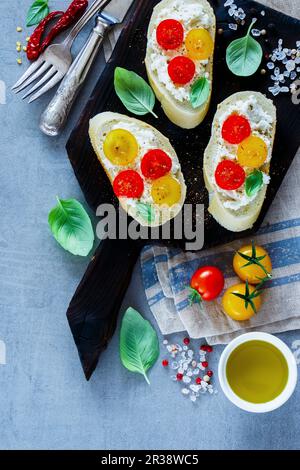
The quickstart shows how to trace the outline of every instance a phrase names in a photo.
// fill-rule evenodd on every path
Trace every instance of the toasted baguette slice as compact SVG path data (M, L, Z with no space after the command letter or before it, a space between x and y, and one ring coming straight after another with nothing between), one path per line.
M155 93L157 98L161 103L163 109L168 118L175 124L184 129L192 129L199 125L204 119L208 111L211 97L211 92L208 99L203 105L198 108L194 109L189 101L182 102L178 100L169 92L164 84L159 81L157 72L152 70L151 66L152 60L151 56L155 52L151 45L151 41L154 31L160 22L159 18L163 9L168 9L170 13L170 17L173 18L172 13L172 6L179 0L163 0L154 8L148 30L148 39L146 57L145 62L149 81ZM211 26L207 29L215 43L216 25L216 21L214 12L207 0L182 0L182 6L197 5L201 8L203 12L209 16L211 20ZM211 83L210 90L212 90L213 70L213 54L207 63L205 70L209 75L208 79Z
M155 227L163 224L175 217L181 210L185 200L186 194L186 187L178 158L168 139L157 130L151 126L141 121L121 114L109 112L105 112L95 116L90 120L89 133L93 148L112 185L117 174L124 170L131 169L136 170L143 179L145 188L144 193L139 202L135 199L119 198L120 204L125 211L139 222L143 226L150 226ZM171 175L179 182L181 189L181 197L179 202L175 205L170 207L156 205L151 196L151 181L145 179L142 174L140 168L141 159L149 148L144 149L142 144L145 133L155 140L155 148L158 148L166 152L172 160L172 166ZM113 129L119 128L125 129L132 133L138 141L139 147L139 153L135 161L131 165L125 166L114 166L106 157L103 150L103 143L105 139L105 135ZM155 215L154 220L150 221L141 215L136 205L137 202L151 205Z
M205 184L209 194L209 211L218 223L227 229L234 232L240 232L251 228L256 221L260 213L266 195L267 187L265 183L253 201L237 210L224 207L224 196L216 190L215 175L215 164L213 166L214 156L218 154L218 145L216 135L220 135L220 119L233 108L238 101L245 101L251 96L255 98L258 106L272 118L272 123L270 131L270 152L272 152L276 129L276 109L273 102L260 93L251 91L245 91L236 93L229 97L219 105L213 121L211 138L204 154L204 168L203 166ZM264 173L269 174L270 162L264 166ZM239 113L239 108L235 110Z

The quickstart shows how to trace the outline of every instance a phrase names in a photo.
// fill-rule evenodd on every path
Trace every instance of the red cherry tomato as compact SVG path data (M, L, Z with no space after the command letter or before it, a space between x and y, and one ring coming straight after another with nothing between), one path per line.
M197 270L192 277L190 286L192 290L191 299L192 301L199 300L210 301L215 299L219 296L222 291L224 287L224 277L221 271L217 268L213 266L206 266Z
M228 190L235 190L239 188L244 183L246 176L244 169L240 165L229 160L224 160L219 163L216 169L215 174L215 179L217 184L221 189Z
M140 175L136 171L132 170L126 170L119 173L116 177L113 183L114 194L118 197L139 198L143 194L144 188L144 184L142 179Z
M172 19L166 19L159 24L157 28L156 34L157 42L163 49L168 50L172 50L176 49L182 45L184 38L184 30L182 25L179 21Z
M168 72L171 79L175 84L184 85L190 82L193 78L196 72L196 68L195 64L192 60L187 57L181 56L177 56L171 60L168 66Z
M249 121L245 117L235 114L233 114L226 119L223 125L222 130L222 135L223 139L232 144L239 144L248 137L249 137L251 133L251 129Z
M170 157L163 151L159 149L155 149L147 152L143 158L141 162L141 170L144 177L151 179L157 179L169 173L172 167L172 161Z

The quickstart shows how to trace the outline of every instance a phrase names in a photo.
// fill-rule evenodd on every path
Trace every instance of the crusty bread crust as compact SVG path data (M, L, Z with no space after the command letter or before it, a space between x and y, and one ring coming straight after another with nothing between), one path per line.
M254 95L259 103L266 112L272 116L274 124L272 132L272 149L276 131L276 109L272 101L268 99L262 94L258 92L248 91L235 93L218 105L212 126L212 135L204 154L204 164L203 168L205 184L209 194L210 201L208 209L217 222L228 230L235 232L243 231L251 228L256 221L259 215L266 195L267 187L265 186L262 188L257 198L243 211L237 212L224 207L220 196L214 188L214 169L211 163L213 160L213 156L216 152L217 146L215 139L215 133L219 117L234 103L239 100L246 100L250 95Z
M102 146L99 145L99 138L103 133L103 128L113 122L120 121L136 124L142 128L150 128L155 133L160 144L160 148L166 152L179 164L179 161L175 151L168 139L155 128L137 119L126 116L118 113L104 112L93 117L90 121L89 130L89 134L91 142L98 159L112 184L113 184L113 176L107 169L102 158L104 157ZM180 202L168 210L169 209L163 209L153 203L153 206L160 215L152 222L148 222L133 210L131 206L126 203L126 198L119 199L120 204L125 211L136 220L137 220L140 225L153 227L162 225L176 216L182 210L186 195L186 187L183 175L180 170L176 176L181 186L181 198Z
M152 36L155 26L157 17L161 10L167 7L172 3L172 0L162 0L154 9L149 25L148 32L148 44L145 62L149 81L152 88L157 98L161 103L163 109L168 118L175 124L184 129L192 129L198 126L204 119L209 109L211 97L211 92L207 102L195 110L190 103L181 103L175 100L165 87L165 86L158 81L156 74L152 71L150 66L152 49L149 45L149 40ZM213 9L207 1L208 0L193 0L193 3L198 3L205 8L205 12L209 14L213 20L213 25L210 29L214 42L215 42L216 26L216 21ZM213 55L212 55L207 66L207 71L212 85L213 79Z

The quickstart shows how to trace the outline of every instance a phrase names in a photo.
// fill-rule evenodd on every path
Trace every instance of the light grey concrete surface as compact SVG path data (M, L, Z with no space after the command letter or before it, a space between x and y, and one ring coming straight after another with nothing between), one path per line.
M99 58L75 107L66 130L58 139L44 137L38 130L39 115L49 100L49 95L29 106L7 90L25 69L16 65L15 42L26 34L16 34L16 25L24 25L24 15L31 0L0 0L0 78L7 86L6 104L0 104L0 224L0 338L3 358L4 342L6 346L6 365L0 363L0 449L237 449L296 449L300 447L300 390L299 385L291 400L281 409L266 415L251 415L234 408L224 397L215 378L219 394L215 396L204 396L195 406L183 397L177 387L158 363L150 373L151 387L142 378L125 370L120 363L118 355L118 331L101 358L97 369L89 384L85 381L65 314L70 299L90 260L74 257L61 249L50 235L47 223L48 212L55 203L55 196L84 200L66 155L64 147L68 136L101 70L102 59ZM140 268L137 264L122 310L131 305L153 321L147 305L141 279ZM294 339L300 338L300 331L280 335L290 346ZM215 370L223 347L217 347L212 357L211 367ZM50 0L52 7L65 6L68 1ZM284 5L289 12L289 1L272 0L273 5ZM76 44L77 51L88 33L88 27Z

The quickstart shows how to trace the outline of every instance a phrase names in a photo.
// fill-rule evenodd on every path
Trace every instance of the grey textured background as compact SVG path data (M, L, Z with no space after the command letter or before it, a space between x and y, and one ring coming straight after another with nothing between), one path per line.
M67 130L59 138L51 139L40 134L37 125L40 113L49 100L49 95L29 106L7 91L7 105L0 105L0 146L1 150L0 177L0 339L7 344L7 365L0 365L0 449L7 449L181 449L295 449L300 447L300 386L289 402L281 409L267 415L249 415L233 407L220 392L215 397L204 396L195 407L182 396L176 384L170 381L168 374L158 363L150 373L151 388L144 382L142 377L129 373L121 366L118 356L118 334L115 335L107 350L101 357L99 366L89 384L85 382L65 315L69 301L90 260L74 257L60 249L49 233L47 222L48 211L55 203L55 196L83 198L65 153L65 142L99 75L103 62L100 56L73 111ZM16 33L16 25L24 25L24 17L31 0L0 0L1 33L0 50L0 77L10 88L26 65L18 67L16 63L15 43L21 36ZM122 310L131 304L151 320L141 281L139 264L137 265ZM300 16L299 0L268 0L268 4L295 16ZM217 347L212 357L211 367L215 370L223 347ZM280 335L289 345L300 336L299 332ZM68 5L68 0L49 0L52 7ZM88 33L89 26L78 40L74 51L78 50ZM296 166L289 171L295 172Z

